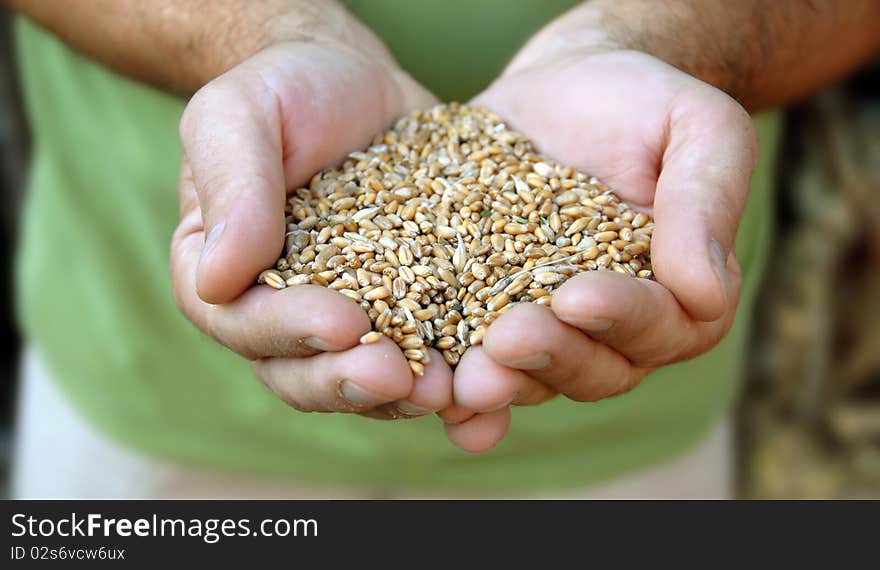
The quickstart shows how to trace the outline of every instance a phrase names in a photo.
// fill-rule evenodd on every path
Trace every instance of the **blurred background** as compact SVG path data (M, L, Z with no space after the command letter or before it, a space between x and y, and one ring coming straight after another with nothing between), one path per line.
M873 65L845 83L827 89L787 112L777 180L777 237L758 304L744 395L739 409L739 472L740 496L762 498L880 498L880 65Z
M777 180L777 237L757 310L745 385L738 413L738 495L743 498L880 498L880 66L874 65L843 84L830 88L786 113L786 126ZM19 343L12 314L11 271L19 204L26 172L28 139L17 91L11 51L8 14L0 7L0 387L0 498L6 495Z
M27 159L28 139L16 86L15 70L12 64L10 24L9 12L0 7L0 496L6 496L11 448L11 426L19 343L14 324L11 291L11 269L20 197L23 191Z

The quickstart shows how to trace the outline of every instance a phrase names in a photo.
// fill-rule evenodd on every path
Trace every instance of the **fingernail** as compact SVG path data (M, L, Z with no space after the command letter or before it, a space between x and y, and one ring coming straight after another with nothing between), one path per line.
M726 257L720 244L713 239L709 245L710 261L721 284L725 301L727 300L728 294L728 286L727 263Z
M339 386L339 393L342 398L355 405L360 406L376 406L387 402L387 398L382 398L371 393L352 381L350 380L343 380Z
M405 414L411 416L420 416L432 413L432 410L427 409L417 406L406 400L399 400L394 404L396 408Z
M506 365L513 368L524 370L539 370L545 368L550 365L551 361L550 355L545 353L538 353L527 357L506 362Z
M338 348L323 340L317 337L307 337L300 340L301 343L313 349L323 352L334 351L339 350Z
M203 257L206 255L215 247L219 237L222 233L225 226L225 221L220 221L211 228L206 237L202 255Z
M593 318L589 319L578 320L575 324L580 329L590 332L604 332L609 330L614 325L614 321L610 319L598 318Z

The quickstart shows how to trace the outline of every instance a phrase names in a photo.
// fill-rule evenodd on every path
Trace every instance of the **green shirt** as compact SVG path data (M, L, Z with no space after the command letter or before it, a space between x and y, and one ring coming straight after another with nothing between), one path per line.
M539 491L587 484L669 458L699 440L734 400L751 309L768 244L771 217L770 168L776 128L772 117L757 120L763 152L736 247L746 276L738 318L730 334L714 351L694 360L659 370L629 394L594 404L577 404L561 398L536 407L515 409L510 434L490 453L472 457L446 443L439 420L432 416L404 422L380 422L349 415L300 414L288 408L252 377L248 363L205 337L183 318L173 303L168 274L168 244L177 219L178 120L185 102L119 76L82 57L27 21L18 21L17 38L26 103L33 131L34 155L17 271L18 309L28 340L39 349L68 399L93 424L113 438L145 452L172 459L250 473L356 486L479 492ZM424 1L413 10L391 0L350 2L358 15L384 37L403 65L443 99L465 100L485 86L529 35L574 2L569 1L508 3L501 1Z

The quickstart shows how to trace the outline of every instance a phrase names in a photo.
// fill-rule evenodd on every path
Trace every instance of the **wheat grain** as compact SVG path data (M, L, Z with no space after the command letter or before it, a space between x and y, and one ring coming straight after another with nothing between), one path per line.
M413 112L397 121L393 128L376 136L367 149L350 153L340 167L322 171L287 197L284 255L257 280L277 289L306 284L328 287L360 304L373 322L373 330L360 338L362 344L376 343L384 334L400 346L415 376L422 375L429 360L428 347L437 348L448 365L455 366L468 346L481 343L488 325L519 301L550 305L553 292L575 273L591 270L609 270L641 278L651 278L650 245L654 227L651 217L624 204L602 181L539 154L531 142L488 110L453 103Z

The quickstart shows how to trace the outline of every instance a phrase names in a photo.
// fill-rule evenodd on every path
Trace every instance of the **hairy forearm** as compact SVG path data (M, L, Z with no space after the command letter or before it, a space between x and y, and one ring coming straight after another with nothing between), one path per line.
M788 103L803 97L822 85L840 77L877 53L880 48L880 0L681 0L589 0L568 12L539 33L523 53L572 52L601 49L633 49L649 53L728 92L751 110ZM528 60L513 65L529 65Z
M268 45L281 41L340 41L353 36L375 45L376 41L334 0L6 0L12 7L20 11L80 51L119 72L179 94L189 95L207 82Z

